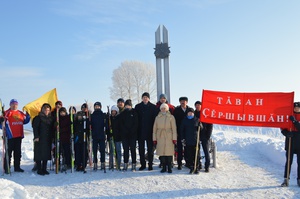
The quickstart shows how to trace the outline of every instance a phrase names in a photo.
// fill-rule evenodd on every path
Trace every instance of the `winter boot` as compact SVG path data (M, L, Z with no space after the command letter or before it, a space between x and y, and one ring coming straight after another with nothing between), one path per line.
M141 165L141 168L140 166L139 171L141 171L145 169L147 167L145 165Z
M132 163L132 169L131 169L134 173L136 170L136 164L134 163Z
M168 173L172 173L172 156L169 156L165 159L167 159L168 171Z
M300 179L297 179L297 183L300 188Z
M206 167L205 170L206 173L209 173L209 167Z
M97 163L94 163L93 171L94 169L96 171L98 167Z
M178 170L182 170L182 163L178 163Z
M123 171L127 171L128 167L128 163L124 163Z
M101 170L105 170L105 162L102 162L101 165Z
M20 168L20 161L15 161L14 164L14 171L17 172L24 172L24 170Z
M152 165L154 164L150 163L148 165L148 169L149 171L153 170L153 166Z
M281 185L281 187L288 187L289 185L289 181L286 177Z
M34 167L32 169L33 172L37 171L37 165L38 164L34 163Z
M45 175L49 175L49 172L45 169L47 169L47 161L45 160L46 161L42 161L42 170Z
M162 170L159 172L163 173L166 172L166 157L165 156L161 156L160 159L161 160Z
M37 162L37 174L40 175L45 175L42 169L41 161L37 161L36 164Z

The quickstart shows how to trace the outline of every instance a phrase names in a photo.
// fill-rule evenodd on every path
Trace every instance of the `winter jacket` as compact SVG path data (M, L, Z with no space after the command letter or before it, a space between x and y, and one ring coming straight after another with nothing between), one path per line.
M63 143L70 143L71 133L71 120L69 115L64 115L66 116L59 116L59 132L60 142Z
M106 138L105 130L106 120L106 114L103 113L102 110L98 109L96 109L91 116L91 123L92 135L92 139L99 140L105 140Z
M75 135L74 142L77 143L83 143L84 141L84 133L86 133L86 138L88 138L90 133L90 128L89 124L90 124L89 120L86 116L86 113L81 111L78 111L74 118L74 137Z
M173 105L168 103L167 101L166 104L167 104L169 108L169 112L173 115L174 114L175 106L173 106ZM159 101L156 103L156 107L158 110L159 113L160 111L160 107L162 103Z
M185 117L187 114L187 110L191 108L188 106L187 106L185 111L183 111L180 105L176 107L174 111L174 114L173 114L175 118L176 122L177 130L179 139L181 140L180 135L181 137L180 132L180 126L182 121Z
M293 130L289 131L286 129L282 129L281 133L286 137L285 142L285 150L288 150L289 148L289 137L291 137L291 150L292 150L294 154L300 154L300 123L299 125L300 117L300 113L294 113L294 116L298 122L294 124Z
M120 132L122 140L126 138L127 139L133 139L137 140L138 134L138 116L136 111L134 110L136 109L125 109L119 116L119 122Z
M200 136L200 140L203 141L207 140L208 141L211 137L213 129L213 124L201 122L201 123L203 127L203 129L201 129ZM195 117L200 118L200 111L195 111Z
M119 124L119 115L111 116L110 114L110 130L111 128L113 138L115 142L119 142L121 141L121 137Z
M202 128L202 126L199 120L199 118L195 117L191 119L188 119L186 116L182 121L180 128L181 139L183 140L184 139L185 141L187 146L195 146L197 142L198 128L198 127ZM199 142L200 144L200 139ZM200 130L201 132L201 129Z
M152 140L152 134L153 126L155 118L157 115L158 111L155 105L150 102L149 101L146 105L142 102L135 106L135 109L138 115L138 139L143 140Z
M6 121L5 124L6 134L8 139L15 138L24 138L24 132L23 125L29 123L30 119L30 118L29 114L25 114L22 112L18 110L14 110L8 109L9 110L5 111L5 117ZM2 130L2 123L0 123L0 127Z
M39 142L34 142L34 161L49 160L51 159L51 147L52 139L54 136L54 132L53 128L54 124L54 121L51 115L47 116L41 112L33 119L32 126L34 135L34 139L39 138Z
M160 156L173 156L174 152L174 147L173 140L177 140L177 131L175 119L173 115L168 111L166 114L159 113L155 120L153 127L153 141L157 141L156 154Z

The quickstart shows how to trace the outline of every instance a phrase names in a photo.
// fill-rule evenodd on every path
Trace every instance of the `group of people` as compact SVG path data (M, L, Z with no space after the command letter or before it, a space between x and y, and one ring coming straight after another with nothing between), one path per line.
M32 119L33 136L34 146L34 158L35 166L33 170L36 170L38 175L48 175L47 166L48 160L54 160L58 158L55 153L56 147L59 147L59 153L62 157L62 165L67 169L72 167L73 154L76 171L85 171L88 162L93 164L93 169L98 170L98 150L100 153L100 169L105 169L106 144L109 143L109 168L114 169L121 170L122 150L123 152L123 165L122 170L127 170L129 165L129 160L131 157L131 170L136 171L137 158L136 149L138 144L140 163L140 171L145 170L148 166L148 170L153 170L153 165L154 151L159 156L160 162L161 172L167 172L172 173L172 169L174 161L172 157L176 156L179 171L183 166L182 162L185 158L185 166L189 168L197 173L202 168L198 150L198 158L195 164L196 144L201 142L205 156L205 171L209 172L210 161L208 148L208 144L212 131L212 124L201 123L199 119L201 106L201 101L195 102L195 110L187 105L188 101L188 97L180 97L179 101L180 105L176 107L168 103L166 94L161 94L158 102L154 104L150 102L150 94L146 92L142 94L142 101L133 107L131 99L126 100L119 98L116 105L112 106L110 111L105 114L102 110L102 106L100 102L94 102L94 111L91 113L87 103L82 104L81 110L77 112L75 107L70 107L68 112L61 101L57 101L53 110L49 103L44 103L38 115ZM14 150L14 168L15 172L24 172L20 167L21 151L21 141L24 136L23 125L30 121L30 116L18 110L18 102L14 98L10 103L10 109L6 111L5 115L2 119L10 126L6 128L12 130L12 136L8 136L9 168L12 152ZM15 114L19 114L18 123L10 121L16 118ZM197 142L197 133L201 132L198 136L199 142ZM59 138L59 146L56 146L57 140ZM9 172L8 168L5 168L5 173ZM72 140L75 144L72 150ZM59 137L56 135L59 131Z

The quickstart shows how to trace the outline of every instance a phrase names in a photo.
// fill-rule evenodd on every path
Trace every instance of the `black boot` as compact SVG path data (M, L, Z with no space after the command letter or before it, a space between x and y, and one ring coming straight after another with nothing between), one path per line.
M45 169L47 169L47 160L43 160L45 161L42 161L42 170L45 175L49 175L49 172Z
M42 165L41 161L36 161L37 167L37 174L40 175L45 175L42 169Z
M24 170L20 168L20 161L15 161L14 164L14 171L17 172L24 172Z
M167 158L165 159L167 159L168 173L172 173L172 156L167 156Z
M289 185L289 181L286 177L281 185L281 187L288 187Z
M150 163L148 165L148 169L149 171L153 170L153 166L152 165L154 164Z
M145 169L147 167L145 165L141 165L141 168L140 166L139 171L141 171Z
M162 165L162 170L159 172L163 173L166 172L166 156L160 156L160 160Z

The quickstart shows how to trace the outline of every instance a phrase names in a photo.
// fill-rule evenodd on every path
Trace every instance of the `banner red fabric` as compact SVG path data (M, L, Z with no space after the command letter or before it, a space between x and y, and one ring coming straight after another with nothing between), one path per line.
M200 120L207 123L218 124L241 126L254 126L267 127L292 128L292 122L287 118L294 113L293 112L294 92L286 93L277 92L267 93L247 93L227 92L217 91L203 90L202 97L202 104Z

